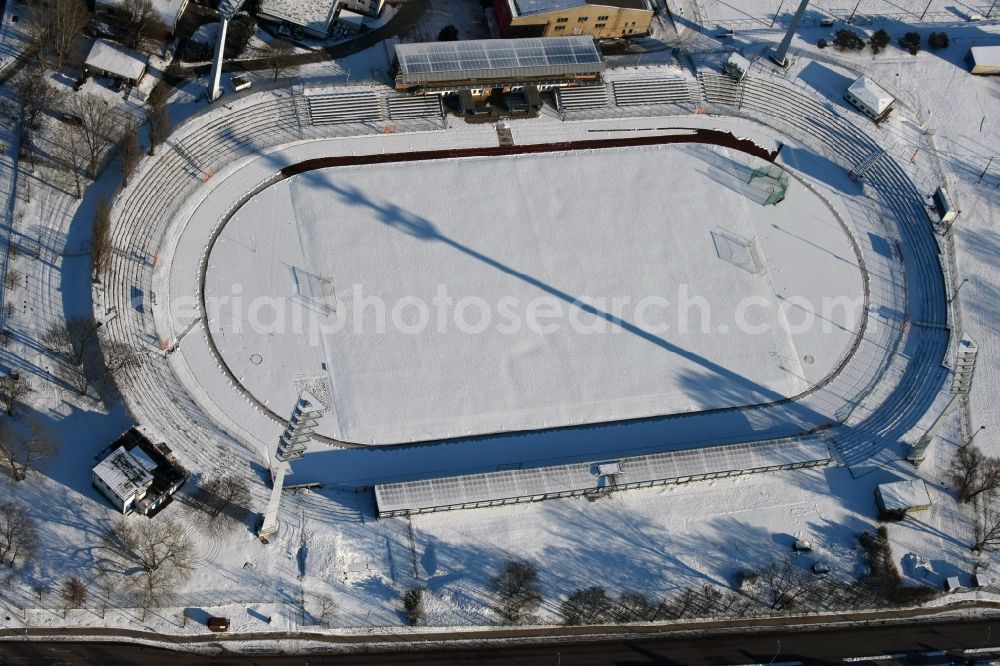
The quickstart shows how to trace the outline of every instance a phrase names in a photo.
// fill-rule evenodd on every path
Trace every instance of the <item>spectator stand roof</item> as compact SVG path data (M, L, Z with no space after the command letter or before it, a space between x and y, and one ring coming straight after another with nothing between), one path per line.
M572 75L592 75L606 69L601 56L592 38L585 36L569 36L553 38L496 39L406 44L397 44L394 50L399 63L400 80L407 85L449 81L549 77Z
M526 16L570 9L589 5L653 11L646 0L508 0L515 16Z
M523 502L558 497L577 496L613 488L622 489L653 486L782 469L792 469L825 465L832 459L825 437L816 435L802 438L790 438L690 449L589 463L578 463L377 485L374 489L380 517Z
M96 39L92 46L85 62L87 68L95 69L131 81L138 81L145 71L148 58L141 54L104 39Z

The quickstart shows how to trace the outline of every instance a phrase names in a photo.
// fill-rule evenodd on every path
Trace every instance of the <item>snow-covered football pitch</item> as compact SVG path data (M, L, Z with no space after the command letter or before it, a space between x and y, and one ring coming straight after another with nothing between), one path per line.
M832 373L843 361L857 334L864 306L862 270L854 243L831 207L793 174L782 202L764 206L773 179L749 177L767 162L730 148L688 143L667 145L328 167L284 178L253 195L228 221L211 244L202 290L212 343L236 380L261 406L287 412L305 387L329 404L318 433L345 442L388 444L609 421L766 402L800 394Z

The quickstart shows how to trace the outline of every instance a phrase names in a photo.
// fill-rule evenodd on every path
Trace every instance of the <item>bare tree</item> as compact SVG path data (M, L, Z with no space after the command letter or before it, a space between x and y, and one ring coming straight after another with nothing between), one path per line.
M324 626L330 626L335 616L336 604L332 597L324 594L317 594L312 597L313 602L311 605L314 609L309 611L309 615L313 624Z
M38 62L33 60L13 78L12 85L21 101L20 118L25 127L32 128L37 127L42 114L54 108L58 103L60 95L55 87L50 84L45 70Z
M69 96L66 106L67 112L72 116L74 123L72 127L78 131L86 150L88 176L92 179L96 178L102 160L110 147L114 145L120 135L123 121L121 115L108 106L108 102L101 96L95 93L81 93L77 92Z
M651 601L644 593L636 591L626 591L619 595L615 616L616 621L622 623L647 622L656 619L660 605Z
M211 524L211 520L223 515L238 519L242 519L246 512L251 498L248 484L244 478L235 474L228 474L219 476L212 476L200 483L195 497Z
M502 570L491 579L492 587L499 603L498 611L504 623L511 624L526 622L530 619L534 611L540 606L542 599L537 570L533 564L525 561L509 559Z
M28 512L24 505L14 501L0 501L0 564L6 564L11 567L15 567L18 561L32 558L36 552L38 543L35 522Z
M56 56L56 69L62 69L75 41L79 36L89 20L89 14L85 0L50 0L48 42Z
M122 138L118 145L118 152L122 173L122 186L127 187L129 180L141 158L142 152L138 137L138 125L132 116L125 116L121 130Z
M75 188L75 195L77 199L82 198L82 175L88 163L88 147L79 128L68 125L62 125L55 132L52 138L55 156L62 164L64 169L70 176L71 181Z
M112 254L113 246L111 235L111 225L110 216L111 210L109 201L102 196L95 205L92 231L91 250L91 256L92 278L95 282L100 283L100 279L107 267Z
M276 80L293 69L294 69L293 61L291 57L294 53L294 47L289 41L278 39L268 45L263 52L263 59L272 76L272 80Z
M0 399L2 399L4 407L8 416L13 417L15 406L20 399L32 390L30 382L26 379L12 373L4 376L0 377Z
M97 343L98 339L98 325L92 317L82 316L74 316L67 319L65 323L58 322L51 325L43 335L42 340L52 351L64 355L67 361L77 366L83 365L88 356Z
M150 50L162 44L170 32L151 0L122 0L121 9L124 15L126 26L126 45L132 48Z
M967 503L982 494L993 495L1000 487L1000 459L984 455L978 448L971 444L958 449L951 465L951 479L955 486L962 501Z
M39 602L43 601L43 596L48 592L49 588L48 583L43 580L38 580L32 583L31 588L32 592L36 594Z
M153 155L155 148L165 141L170 132L170 123L167 105L169 94L169 87L161 80L154 87L147 100L146 120L149 130L149 145L148 154Z
M116 340L108 340L104 347L104 364L101 370L98 383L98 393L103 397L117 377L126 371L140 366L142 362L140 357L130 345Z
M565 623L569 625L602 624L611 621L613 605L604 587L593 586L573 592L560 606L560 612Z
M797 599L811 590L815 583L815 578L793 565L791 561L787 559L773 561L760 570L758 581L767 603L775 610L790 609L794 607Z
M50 437L38 423L32 423L27 433L21 432L7 424L0 428L0 459L8 468L13 479L18 482L26 478L28 471L34 469L40 461L54 457L58 452L58 443Z
M972 551L996 551L1000 546L1000 512L996 511L989 505L983 507L981 519L977 522L976 529L976 540L972 547Z
M121 515L107 527L102 535L103 546L120 565L122 573L131 573L127 582L131 596L144 611L157 605L170 595L180 575L190 570L193 566L191 555L192 543L180 523L168 520L131 520Z
M81 579L74 575L63 582L61 592L64 600L63 617L65 618L68 610L84 607L88 594L87 587Z

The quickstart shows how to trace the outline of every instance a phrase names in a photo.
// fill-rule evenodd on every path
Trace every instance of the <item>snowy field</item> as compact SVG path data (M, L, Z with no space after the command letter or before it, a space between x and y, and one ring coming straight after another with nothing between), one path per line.
M211 250L205 290L214 341L232 372L261 403L292 405L305 377L328 380L332 403L320 431L340 441L382 444L605 421L731 406L799 394L829 374L849 348L860 320L862 278L849 240L824 202L796 181L781 204L766 207L746 181L758 161L732 150L692 145L334 168L295 176L266 189L238 211ZM261 300L276 304L274 314L252 309ZM319 311L313 301L327 297L333 312Z

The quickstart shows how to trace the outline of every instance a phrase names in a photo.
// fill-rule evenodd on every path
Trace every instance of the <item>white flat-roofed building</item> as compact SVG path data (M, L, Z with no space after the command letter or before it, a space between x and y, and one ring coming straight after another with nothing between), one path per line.
M349 22L353 15L360 14L368 16L379 16L384 5L384 0L264 0L257 16L262 20L298 28L306 35L319 39L325 39L330 35L334 22L342 13Z
M909 512L928 509L932 503L924 481L920 479L894 482L879 485L876 489L876 499L880 512L884 514L905 514Z
M847 90L844 96L846 100L867 116L875 120L880 120L887 115L896 99L866 76L861 76Z
M976 46L971 48L966 59L970 67L970 73L978 75L993 75L1000 74L1000 45L993 46Z
M104 76L124 81L132 85L136 85L146 72L148 57L110 41L98 38L93 44L84 64L84 71L87 76Z
M154 481L152 470L141 460L128 451L122 445L92 469L92 482L112 503L121 512L127 514L133 511L137 500L144 496Z
M138 513L144 515L153 515L185 481L186 473L171 458L170 452L164 443L155 446L137 428L130 428L105 450L109 451L92 470L92 484L123 514Z

